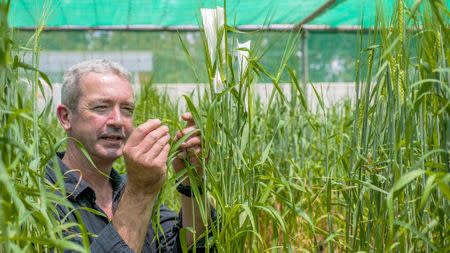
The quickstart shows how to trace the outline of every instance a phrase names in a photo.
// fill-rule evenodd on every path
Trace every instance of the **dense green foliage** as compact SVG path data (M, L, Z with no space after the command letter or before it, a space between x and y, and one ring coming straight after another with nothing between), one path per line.
M60 197L56 191L65 193L61 173L59 173L58 185L50 186L43 179L44 167L52 158L58 148L62 135L58 133L56 121L51 106L51 101L40 111L37 106L37 91L43 89L43 81L48 79L46 75L35 68L38 64L37 58L40 29L36 32L30 42L31 47L21 47L13 41L7 21L9 2L0 1L0 31L1 35L0 44L1 55L0 64L0 137L0 252L43 252L55 247L61 249L65 248L82 251L83 247L63 238L63 231L73 226L80 226L85 231L82 225L70 223L64 224L55 219L55 204L66 206L70 205L65 199ZM27 51L33 52L33 64L29 65L22 62L23 53ZM86 243L88 233L84 232L81 235Z
M219 219L211 225L212 241L220 252L322 252L446 252L450 251L450 159L450 40L448 11L441 1L423 0L409 7L400 0L394 9L393 18L384 20L380 14L377 28L366 37L354 42L356 52L354 81L357 85L356 99L325 108L319 90L315 96L319 101L319 108L311 108L305 100L304 85L298 82L295 69L288 66L296 51L298 34L286 36L283 54L275 68L266 66L263 59L268 56L260 39L252 42L247 70L241 74L237 69L235 37L230 30L225 59L218 56L216 62L210 62L207 49L203 50L203 66L193 68L197 75L208 76L209 84L204 95L184 98L202 132L207 179L202 183L208 194L197 196L202 207L202 218L206 217L208 202L214 202ZM52 217L55 203L67 205L64 199L57 197L51 187L42 182L43 169L63 139L62 132L56 133L57 126L49 104L42 110L37 110L35 93L44 84L38 80L47 77L35 69L37 56L32 67L19 62L24 50L37 55L39 46L39 30L24 49L13 42L5 17L8 5L1 5L1 53L0 151L0 251L48 251L49 247L74 248L60 232L64 229L78 224L61 224ZM168 95L159 94L149 85L144 85L138 98L135 117L137 124L151 117L162 118L174 133L179 126L178 106L170 102ZM279 89L275 89L266 104L254 96L252 86L262 78L270 80L277 88L284 72L292 85L290 97L286 97ZM174 188L174 174L170 176L159 199L175 208L179 206ZM199 53L192 53L184 37L180 35L182 52L187 59L196 62ZM215 93L212 81L217 68L224 83L224 90ZM196 177L194 169L187 169L187 176ZM124 170L120 160L115 167ZM206 45L204 34L200 34L202 43Z

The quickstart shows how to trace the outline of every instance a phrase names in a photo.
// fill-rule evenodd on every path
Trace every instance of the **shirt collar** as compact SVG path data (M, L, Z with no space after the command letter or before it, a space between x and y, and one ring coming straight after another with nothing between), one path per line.
M87 194L95 197L95 194L93 190L86 181L81 178L79 172L75 170L72 170L65 165L62 160L64 156L64 152L58 152L57 157L58 163L64 178L64 182L65 188L69 198L75 200L84 194ZM113 197L115 198L122 190L124 186L126 181L124 176L122 176L113 168L109 176L110 176L111 183L113 190Z

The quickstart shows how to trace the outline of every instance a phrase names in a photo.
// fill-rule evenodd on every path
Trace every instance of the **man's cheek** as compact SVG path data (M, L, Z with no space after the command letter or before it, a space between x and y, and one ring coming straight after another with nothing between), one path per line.
M133 125L131 125L131 126L125 129L125 134L127 140L128 138L134 130L135 129Z

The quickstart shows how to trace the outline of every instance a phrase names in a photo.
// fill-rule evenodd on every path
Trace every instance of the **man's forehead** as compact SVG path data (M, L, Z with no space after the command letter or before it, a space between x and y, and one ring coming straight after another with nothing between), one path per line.
M114 73L110 72L104 73L99 73L91 72L86 74L81 77L79 82L80 94L82 97L87 95L91 96L100 97L103 95L101 94L107 95L112 94L120 96L128 96L130 101L133 102L134 93L131 84L127 79L120 76Z
M91 97L90 101L87 102L90 104L106 103L111 103L116 102L116 100L112 98L108 97L98 96L95 96ZM134 106L134 101L131 97L131 99L120 102L125 105L129 105Z
M80 83L93 82L102 82L106 80L115 79L119 79L123 82L130 84L129 80L127 78L116 73L111 71L107 71L109 72L90 72L86 73L81 76L79 81Z
M125 78L121 76L111 72L102 73L90 72L80 77L79 84L81 89L87 89L91 88L96 89L100 89L107 88L111 87L118 88L118 87L127 89L128 87L132 91L131 83Z

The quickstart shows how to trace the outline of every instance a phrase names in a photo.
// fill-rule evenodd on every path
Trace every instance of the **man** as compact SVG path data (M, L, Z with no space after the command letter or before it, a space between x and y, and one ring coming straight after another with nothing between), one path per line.
M164 232L158 234L152 229L151 214L159 192L166 178L166 164L170 147L169 129L157 119L152 119L135 128L132 122L134 99L128 72L118 64L104 60L93 60L80 63L69 69L64 76L61 103L57 108L57 116L68 137L66 152L58 155L68 197L73 206L81 211L81 219L89 232L96 235L90 237L91 252L166 252L179 251L181 247L178 232L180 227L195 227L197 238L206 228L201 220L198 205L190 198L188 178L182 182L181 200L182 206L180 223L177 215L163 206L160 209L160 226ZM201 152L201 140L199 134L193 134L180 147L180 153L172 164L177 173L184 168L186 158L198 168L198 173L203 174L199 159ZM177 133L176 140L195 131L196 127L191 115L187 113L182 116L188 127ZM112 168L113 162L123 155L127 172L127 181ZM80 222L73 212L63 207L58 207L61 218L67 221ZM57 180L55 166L48 166L46 177L54 184ZM193 244L193 233L187 233L186 246ZM80 146L84 147L90 157L84 155L83 150ZM93 209L105 215L86 210L86 208Z

